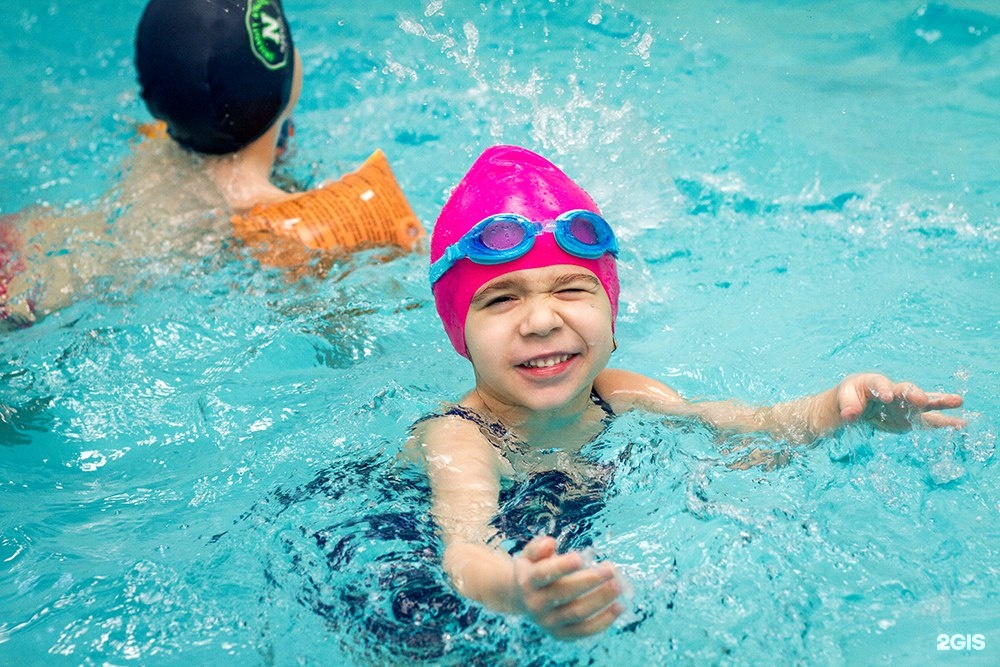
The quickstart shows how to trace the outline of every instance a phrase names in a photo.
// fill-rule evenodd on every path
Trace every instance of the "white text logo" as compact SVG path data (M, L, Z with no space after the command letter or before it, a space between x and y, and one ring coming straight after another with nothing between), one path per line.
M970 634L956 634L952 635L944 634L937 635L937 648L939 651L948 650L983 650L986 644L984 635L980 634L968 635Z

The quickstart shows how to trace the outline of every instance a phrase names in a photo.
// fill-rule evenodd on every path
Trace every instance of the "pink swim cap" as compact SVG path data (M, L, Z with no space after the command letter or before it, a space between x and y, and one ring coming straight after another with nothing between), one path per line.
M488 216L501 213L518 214L538 222L551 221L569 210L580 209L600 214L600 210L588 194L548 160L524 148L500 145L487 149L476 161L448 199L434 227L431 241L430 258L431 264L443 255L447 247L456 242L475 225ZM515 271L563 264L580 266L593 272L602 284L611 304L613 326L618 310L619 283L614 255L607 253L596 259L585 259L569 254L560 247L550 232L537 236L530 251L513 261L494 265L479 265L463 257L432 286L437 309L451 343L460 355L468 357L465 341L464 326L473 296L483 285L497 277Z

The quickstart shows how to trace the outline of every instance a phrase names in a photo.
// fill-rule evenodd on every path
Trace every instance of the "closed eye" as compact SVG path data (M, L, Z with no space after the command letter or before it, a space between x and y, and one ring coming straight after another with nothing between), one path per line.
M503 304L514 300L514 296L506 294L502 294L490 298L485 301L484 306L488 308L494 306Z
M600 284L595 281L576 280L559 287L555 292L557 295L570 298L587 295L591 295L597 293Z
M559 277L555 282L553 287L556 292L580 292L595 293L599 290L601 285L597 278L591 275L576 273L570 273Z

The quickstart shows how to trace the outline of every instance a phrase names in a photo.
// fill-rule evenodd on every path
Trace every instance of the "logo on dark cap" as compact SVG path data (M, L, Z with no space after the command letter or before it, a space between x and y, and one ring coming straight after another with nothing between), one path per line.
M287 63L289 54L287 28L280 6L273 0L250 0L247 5L246 24L250 40L251 49L259 60L269 69L274 70L281 69Z

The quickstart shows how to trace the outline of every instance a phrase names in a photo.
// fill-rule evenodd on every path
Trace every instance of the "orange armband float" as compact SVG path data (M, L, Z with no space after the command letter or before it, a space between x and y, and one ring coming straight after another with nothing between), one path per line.
M323 187L281 202L255 205L247 214L231 217L237 234L246 241L257 241L267 234L297 239L308 248L328 250L352 250L375 246L395 245L410 250L426 233L402 192L383 152L377 149L357 170Z

